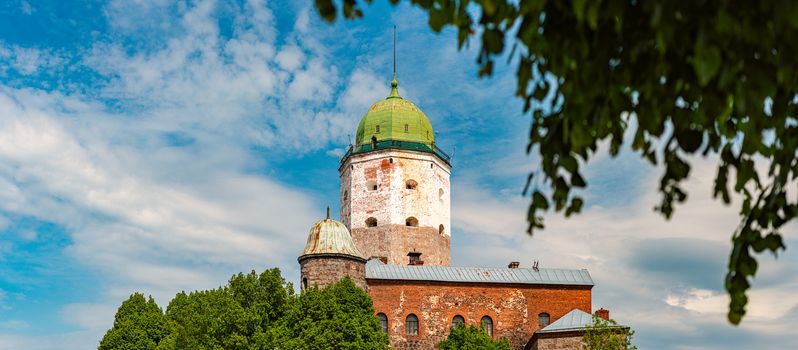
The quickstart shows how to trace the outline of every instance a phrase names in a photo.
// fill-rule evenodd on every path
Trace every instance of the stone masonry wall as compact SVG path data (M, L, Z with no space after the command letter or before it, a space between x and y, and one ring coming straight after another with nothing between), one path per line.
M570 331L568 332L560 332L552 333L536 334L532 343L527 346L527 350L582 350L582 338L585 332L581 331Z
M367 292L367 285L365 279L365 263L362 261L336 255L318 255L304 258L300 262L301 272L300 281L302 290L305 290L305 279L307 279L307 285L310 289L315 286L322 288L328 285L336 283L348 275L357 286Z
M368 258L374 256L387 257L387 264L406 265L410 262L407 253L414 251L422 253L421 258L425 265L450 265L450 236L441 234L436 229L427 227L408 227L404 225L384 225L376 227L363 227L353 229L351 233L356 246Z
M376 312L386 314L388 318L388 331L391 344L396 350L413 349L434 349L448 334L452 319L456 314L464 317L468 325L479 325L482 317L487 315L493 319L494 339L507 338L513 349L523 349L531 337L533 332L539 329L538 314L545 312L550 314L552 323L575 308L587 312L591 312L591 286L559 286L537 285L434 282L413 281L368 280L369 293L373 300ZM405 335L405 319L410 314L415 314L419 319L419 336L409 336Z
M450 166L432 154L421 152L389 149L351 156L340 166L341 190L340 194L341 220L356 238L356 243L366 256L388 256L391 264L406 264L406 255L413 244L423 247L422 258L427 265L450 264L449 247L451 225L450 212ZM406 220L411 217L417 219L417 227L400 230L395 228L406 226ZM377 227L369 227L366 222L370 218L376 219ZM415 183L415 188L408 188L408 181ZM436 248L435 254L428 248Z

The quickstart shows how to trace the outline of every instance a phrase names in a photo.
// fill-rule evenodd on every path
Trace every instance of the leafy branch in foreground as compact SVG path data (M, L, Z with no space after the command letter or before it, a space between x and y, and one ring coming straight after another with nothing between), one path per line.
M798 199L787 197L787 187L795 186L798 173L798 121L796 117L798 77L798 2L767 0L753 2L636 0L555 1L541 0L410 0L429 14L429 27L437 32L448 26L456 28L459 48L474 38L481 44L477 60L480 76L492 75L495 59L505 55L517 68L517 96L524 100L524 111L531 113L532 119L527 152L539 154L540 166L528 179L524 193L531 192L528 233L544 228L542 214L550 209L568 216L580 212L585 201L573 192L588 185L579 169L597 153L599 143L607 141L610 155L617 155L625 142L630 142L632 151L664 171L657 187L662 197L655 210L670 219L676 204L683 203L688 196L681 184L690 175L689 155L718 155L713 194L728 205L733 193L742 198L740 227L732 234L732 246L725 286L731 298L728 320L737 325L744 315L750 279L757 273L756 253L785 250L780 228L798 215ZM317 11L328 21L336 19L338 6L331 0L316 0ZM343 0L340 6L344 17L351 19L363 16L359 0Z

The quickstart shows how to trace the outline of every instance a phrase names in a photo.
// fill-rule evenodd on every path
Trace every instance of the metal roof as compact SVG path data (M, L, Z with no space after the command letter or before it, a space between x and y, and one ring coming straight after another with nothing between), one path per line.
M583 285L590 286L594 284L587 270L563 269L543 269L517 268L513 269L507 268L473 267L433 266L385 265L377 259L367 261L366 268L366 279L434 281L451 282L526 284L571 285Z
M300 257L307 255L320 254L343 254L358 257L362 259L363 255L356 247L349 232L344 224L338 221L330 219L329 218L316 222L310 230L305 249Z
M534 333L551 333L558 332L577 331L582 330L593 325L593 315L590 314L578 309L574 309L554 322L540 330L539 330ZM625 328L625 326L610 324L609 327L614 328Z

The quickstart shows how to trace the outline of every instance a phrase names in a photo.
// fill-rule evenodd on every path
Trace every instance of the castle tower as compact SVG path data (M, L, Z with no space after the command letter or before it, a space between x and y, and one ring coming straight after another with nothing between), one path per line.
M355 145L345 155L339 170L341 184L340 203L342 221L350 231L357 247L367 258L380 256L390 264L404 265L409 264L450 265L450 158L435 146L433 128L428 118L414 103L401 97L398 92L398 84L394 75L391 92L389 96L370 107L358 126Z
M311 228L304 252L297 258L301 268L301 290L314 287L322 288L328 285L336 283L348 275L357 286L367 292L367 287L365 279L365 266L366 260L355 245L349 232L342 222L330 219L328 207L326 218L315 223Z

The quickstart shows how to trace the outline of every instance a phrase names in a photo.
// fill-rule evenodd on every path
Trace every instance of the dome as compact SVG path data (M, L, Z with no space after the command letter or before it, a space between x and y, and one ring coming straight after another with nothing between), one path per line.
M362 119L357 129L355 147L371 144L372 136L376 137L378 141L393 140L412 142L424 144L432 148L434 141L434 134L432 126L428 118L414 103L399 96L398 91L398 83L395 76L391 83L392 89L388 97L372 105Z
M340 254L354 256L362 259L363 255L356 247L348 230L344 224L338 221L330 219L328 210L328 215L326 219L321 220L315 223L310 230L306 246L301 256L313 254Z

